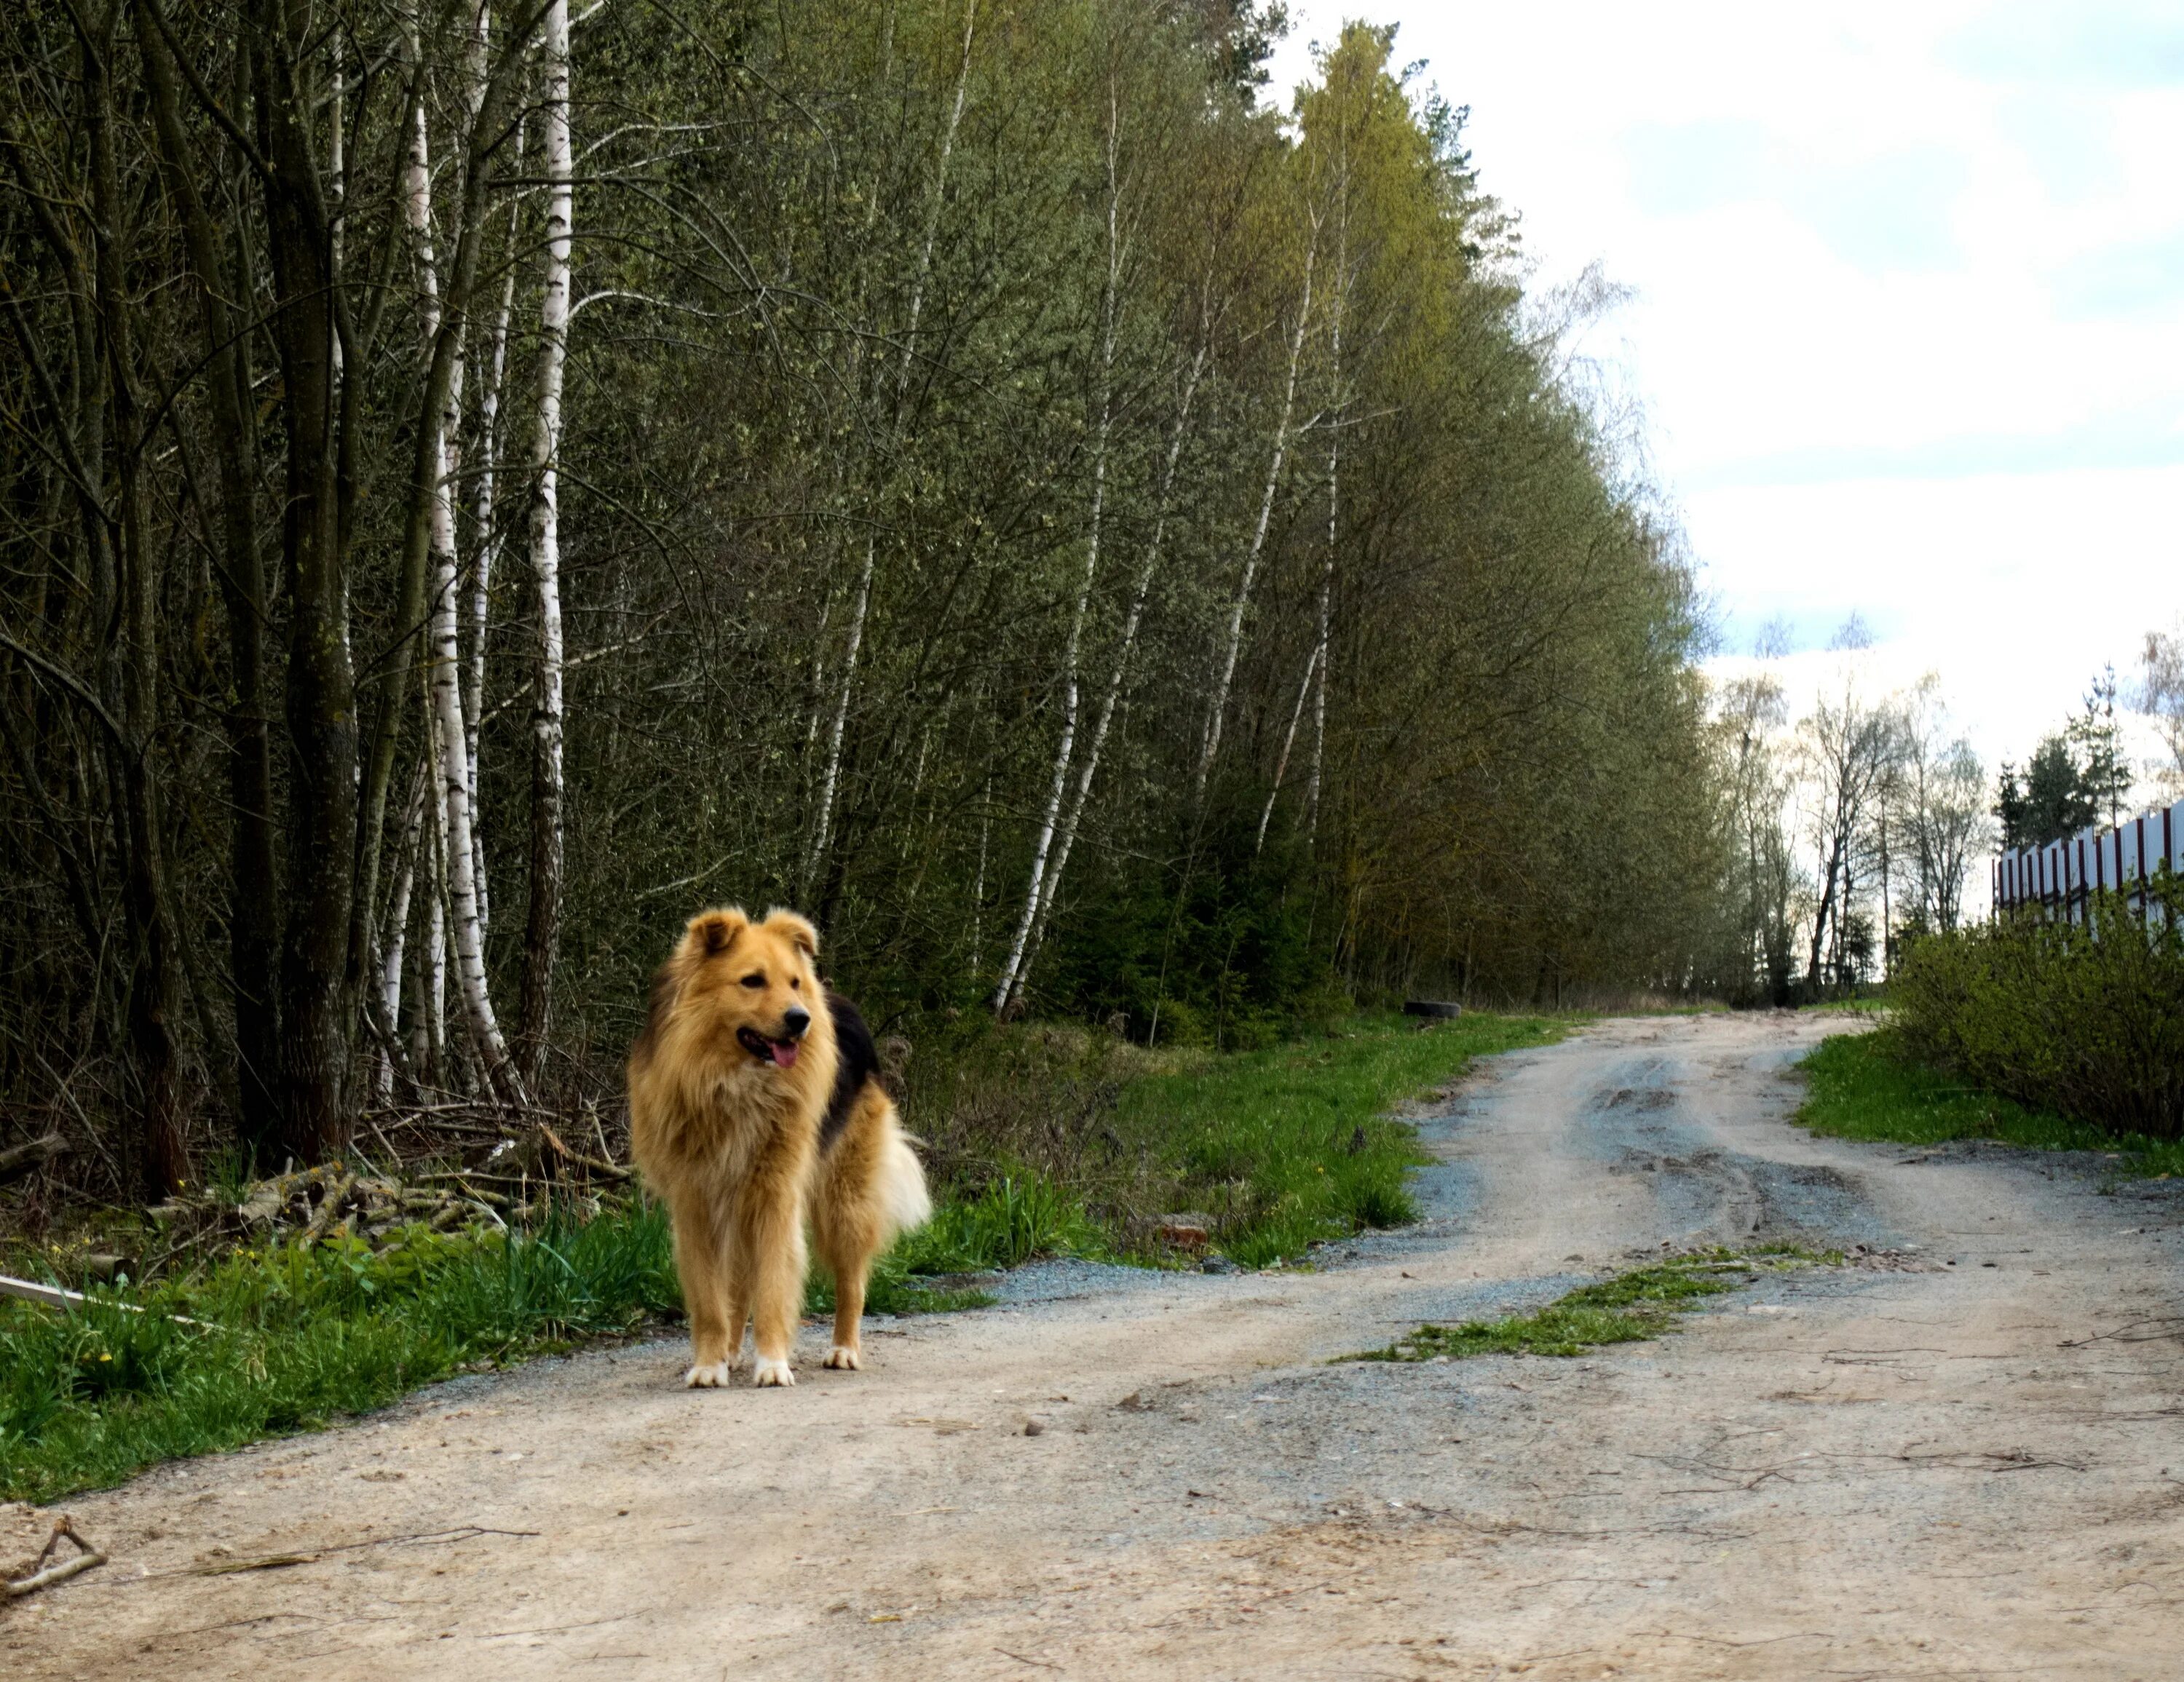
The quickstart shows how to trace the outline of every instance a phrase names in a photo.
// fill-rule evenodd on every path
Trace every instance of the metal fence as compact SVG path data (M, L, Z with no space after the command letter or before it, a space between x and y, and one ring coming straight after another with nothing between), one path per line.
M2184 873L2184 799L2169 807L2131 819L2119 826L2090 828L2066 839L2005 853L1993 861L1993 901L1997 911L2037 904L2074 922L2081 918L2090 894L2100 891L2122 891L2132 895L2137 909L2145 911L2147 886L2164 868Z

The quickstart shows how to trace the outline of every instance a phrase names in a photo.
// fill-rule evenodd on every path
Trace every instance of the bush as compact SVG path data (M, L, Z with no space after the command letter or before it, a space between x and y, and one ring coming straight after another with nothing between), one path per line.
M2094 895L2086 922L2055 921L2030 911L1986 925L1924 938L1906 951L1891 990L1904 1045L1914 1056L2035 1108L2049 1108L2108 1132L2172 1141L2184 1133L2184 885L2166 875L2156 882L2142 918L2118 892Z

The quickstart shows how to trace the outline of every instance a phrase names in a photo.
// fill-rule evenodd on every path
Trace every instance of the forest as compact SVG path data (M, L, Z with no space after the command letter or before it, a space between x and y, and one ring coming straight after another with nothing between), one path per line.
M791 904L818 921L831 977L911 1042L1026 1018L1083 1022L1145 1044L1245 1047L1401 989L1552 1005L1607 989L1763 1000L1849 973L1846 911L1879 797L1869 717L1822 719L1813 754L1841 749L1812 884L1785 815L1779 688L1712 695L1697 667L1709 634L1677 525L1575 366L1588 294L1529 287L1518 216L1481 184L1457 108L1397 58L1392 31L1350 25L1291 101L1266 86L1278 12L1215 0L29 0L0 18L0 364L1 1093L8 1134L78 1139L73 1178L124 1200L160 1197L225 1152L265 1172L331 1157L398 1117L612 1116L649 971L700 905ZM1938 737L1919 766L1952 790L1977 775ZM1942 848L1975 842L1978 798Z

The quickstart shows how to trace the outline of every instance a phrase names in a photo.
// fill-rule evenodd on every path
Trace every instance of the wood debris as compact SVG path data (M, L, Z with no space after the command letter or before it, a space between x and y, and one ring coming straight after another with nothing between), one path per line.
M107 1556L76 1532L68 1515L58 1516L46 1545L23 1575L4 1580L5 1599L20 1598L107 1562ZM64 1539L72 1543L77 1551L73 1557L55 1562L53 1557Z

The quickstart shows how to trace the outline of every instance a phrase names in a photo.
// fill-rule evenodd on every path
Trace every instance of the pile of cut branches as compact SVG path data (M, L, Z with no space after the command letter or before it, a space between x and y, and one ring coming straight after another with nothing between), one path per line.
M556 1211L589 1216L599 1212L600 1185L618 1186L631 1180L630 1169L569 1148L552 1128L542 1123L469 1153L476 1160L460 1166L432 1161L375 1167L367 1161L337 1161L284 1172L241 1188L209 1186L189 1189L148 1211L163 1238L167 1256L239 1244L314 1245L325 1241L357 1241L379 1250L420 1225L443 1234L475 1225L499 1228L540 1222Z

